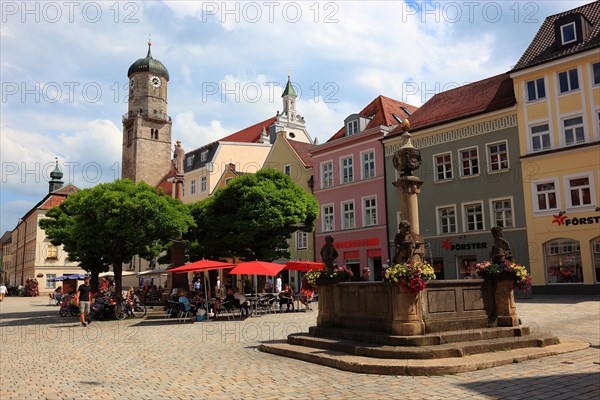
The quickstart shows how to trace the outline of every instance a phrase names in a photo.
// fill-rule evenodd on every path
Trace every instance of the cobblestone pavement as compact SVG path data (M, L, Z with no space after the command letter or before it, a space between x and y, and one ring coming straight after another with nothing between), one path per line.
M180 323L152 315L143 320L97 321L85 329L72 317L60 317L56 306L47 305L45 298L7 298L0 305L0 399L189 399L221 398L228 399L391 399L600 399L600 296L536 296L517 300L517 310L524 323L535 329L552 332L560 337L580 338L590 342L593 346L583 351L468 373L438 377L381 376L351 373L258 352L256 347L260 340L280 339L293 332L305 331L316 321L316 311L267 315L238 321Z

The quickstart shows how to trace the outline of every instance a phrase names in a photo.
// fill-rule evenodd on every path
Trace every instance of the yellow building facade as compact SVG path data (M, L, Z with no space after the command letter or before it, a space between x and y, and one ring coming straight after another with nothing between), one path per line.
M529 256L533 289L539 293L598 293L600 289L600 47L597 40L600 34L600 2L595 2L563 13L548 17L529 47L511 72L516 97L526 222L528 233Z

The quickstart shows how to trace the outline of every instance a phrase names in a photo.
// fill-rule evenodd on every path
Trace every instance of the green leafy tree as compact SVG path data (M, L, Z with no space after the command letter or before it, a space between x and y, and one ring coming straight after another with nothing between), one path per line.
M213 197L191 205L191 213L196 223L196 227L190 230L186 236L188 253L191 259L206 258L212 259L235 256L247 260L271 260L290 256L287 240L296 230L312 231L318 214L319 205L314 197L292 182L289 176L272 169L264 169L254 174L243 175L234 179L224 188L217 191Z
M39 222L54 245L63 245L71 260L79 261L82 267L97 277L100 272L107 271L109 264L113 266L117 295L120 295L122 287L122 267L124 262L128 262L136 255L148 259L154 258L171 245L173 239L179 238L194 222L187 207L179 201L157 193L157 189L143 183L135 184L129 180L118 180L111 183L105 183L89 189L83 189L70 196L58 206L48 211L45 219Z

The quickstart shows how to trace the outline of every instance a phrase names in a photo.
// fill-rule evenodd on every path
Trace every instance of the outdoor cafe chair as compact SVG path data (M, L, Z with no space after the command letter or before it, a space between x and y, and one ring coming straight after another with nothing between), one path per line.
M177 302L169 300L168 303L167 308L166 306L165 311L164 318L168 318L176 314L178 315L179 311L179 302Z
M194 305L190 310L186 310L185 305L184 303L178 303L179 307L179 311L178 318L179 322L184 322L191 316L195 318L195 309Z

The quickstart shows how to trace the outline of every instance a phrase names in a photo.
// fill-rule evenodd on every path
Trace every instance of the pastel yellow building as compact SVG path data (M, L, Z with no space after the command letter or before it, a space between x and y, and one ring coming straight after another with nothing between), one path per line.
M589 4L546 18L534 39L510 74L513 79L516 98L526 220L528 230L529 256L534 291L541 293L600 293L600 1Z
M308 151L309 148L314 147L312 143L301 142L287 138L286 132L281 132L275 141L271 150L265 161L265 168L272 168L289 175L293 182L309 193L313 193L312 179L313 173L313 168L312 159ZM306 232L299 230L290 239L290 246L291 260L314 261L314 237L313 232Z

